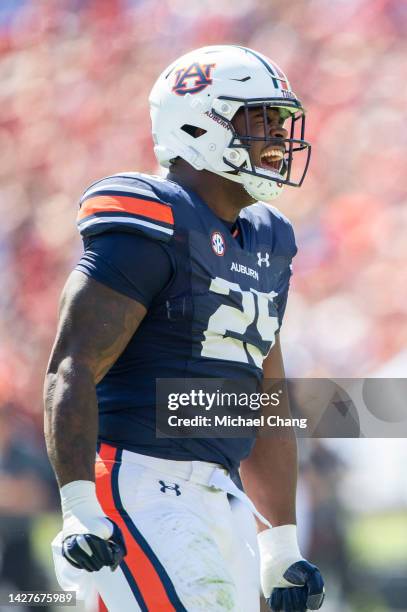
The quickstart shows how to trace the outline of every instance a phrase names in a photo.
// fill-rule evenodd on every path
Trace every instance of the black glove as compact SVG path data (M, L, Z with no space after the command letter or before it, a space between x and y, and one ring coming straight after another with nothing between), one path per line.
M99 570L105 566L109 566L113 572L121 562L127 551L123 537L120 529L114 522L107 519L113 524L113 532L110 538L106 540L90 533L70 535L63 540L62 547L62 553L65 558L70 564L79 569L84 569L90 572Z
M284 576L287 581L298 586L281 588L281 587L274 588L270 597L266 599L268 605L273 612L306 612L307 609L314 610L321 608L325 596L324 585L324 581L318 568L304 559L293 564L285 571Z

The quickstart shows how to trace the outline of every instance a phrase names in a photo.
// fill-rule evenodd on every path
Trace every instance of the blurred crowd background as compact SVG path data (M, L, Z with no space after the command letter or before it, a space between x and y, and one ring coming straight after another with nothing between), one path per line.
M308 111L307 139L314 145L311 168L301 191L288 188L277 204L294 223L299 249L282 336L288 375L300 377L405 377L407 366L407 307L406 109L407 3L398 0L151 0L1 0L0 5L0 207L0 589L43 589L54 585L48 542L58 528L58 496L42 443L42 380L55 328L58 297L67 275L81 255L81 243L74 227L78 198L91 181L125 169L159 173L153 156L147 98L155 78L170 61L190 49L207 44L234 43L260 50L281 65ZM299 501L303 546L328 576L327 612L381 612L407 609L407 487L403 473L407 455L405 441L324 440L302 443Z

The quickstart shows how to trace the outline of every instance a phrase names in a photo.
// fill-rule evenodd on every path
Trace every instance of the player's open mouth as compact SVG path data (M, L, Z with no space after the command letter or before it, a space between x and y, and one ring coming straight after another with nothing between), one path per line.
M279 147L269 147L263 151L260 157L260 163L261 167L267 170L275 170L279 171L281 167L282 162L284 158L284 154L285 150Z

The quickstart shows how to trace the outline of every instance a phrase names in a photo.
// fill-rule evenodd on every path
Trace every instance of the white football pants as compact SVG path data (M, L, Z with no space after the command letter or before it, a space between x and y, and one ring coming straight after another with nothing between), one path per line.
M218 465L197 461L176 461L157 458L121 450L106 444L101 444L96 463L96 483L98 497L105 512L121 528L127 547L127 555L114 573L108 567L90 574L105 606L111 612L168 612L172 611L181 612L259 612L260 606L259 565L255 521L248 501L228 496L225 490L211 486L215 472L233 485Z

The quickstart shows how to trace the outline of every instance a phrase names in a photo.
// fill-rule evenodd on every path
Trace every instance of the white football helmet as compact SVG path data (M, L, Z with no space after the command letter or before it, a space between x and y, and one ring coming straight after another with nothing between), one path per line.
M266 57L250 49L229 45L202 47L181 57L164 70L155 83L149 97L155 155L161 165L168 168L175 157L181 157L197 170L205 169L243 185L248 193L257 200L270 201L280 195L284 185L301 186L308 168L312 146L304 140L305 122L305 113L301 103L291 89L287 78L278 66ZM250 157L250 146L256 140L265 141L265 147L270 147L278 141L281 151L281 162L259 166L253 164ZM282 118L292 120L288 130L289 137L283 140L270 137L267 121L267 111L270 107L279 109ZM248 110L254 107L263 107L265 127L264 137L251 136ZM240 108L244 108L246 123L246 135L238 134L231 121ZM293 172L293 156L298 151L305 153L300 172Z

